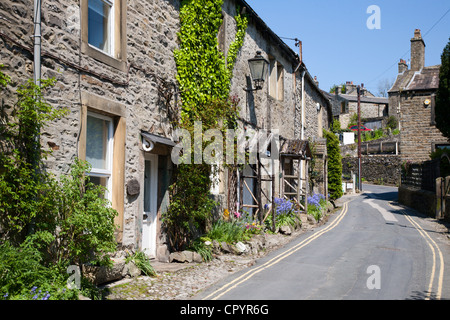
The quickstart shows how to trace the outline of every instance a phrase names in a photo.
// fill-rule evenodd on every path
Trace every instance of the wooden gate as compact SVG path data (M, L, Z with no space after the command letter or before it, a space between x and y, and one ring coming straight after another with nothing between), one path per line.
M446 200L450 198L450 176L444 177L439 177L435 179L436 193L436 219L444 219L446 210ZM446 161L450 162L450 158L445 152L441 157L440 161ZM438 163L438 169L440 164Z

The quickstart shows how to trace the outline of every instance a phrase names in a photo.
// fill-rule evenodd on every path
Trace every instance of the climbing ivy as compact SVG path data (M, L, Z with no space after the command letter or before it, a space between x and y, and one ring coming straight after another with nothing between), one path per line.
M180 14L181 27L178 36L180 40L180 49L174 52L175 59L177 66L177 77L180 87L182 101L181 118L182 124L188 125L194 121L205 120L206 114L201 112L210 106L214 106L216 100L225 101L229 98L230 85L237 54L243 43L248 21L247 17L238 14L235 18L237 27L236 38L230 46L227 57L220 51L217 36L223 22L222 13L223 0L183 0L181 5Z
M219 50L218 33L223 22L222 11L223 0L182 0L180 11L180 31L178 35L180 42L180 49L173 51L177 68L177 80L179 84L182 103L180 127L193 133L194 121L201 121L203 130L214 129L222 130L236 127L238 112L236 99L229 97L232 76L235 63L239 51L242 46L248 22L247 17L240 15L240 9L235 19L237 28L235 40L230 44L227 57ZM215 203L210 197L211 181L211 165L204 164L180 164L177 169L175 182L171 187L171 196L169 209L163 218L172 247L176 249L182 249L198 236L206 231L207 223L210 219Z

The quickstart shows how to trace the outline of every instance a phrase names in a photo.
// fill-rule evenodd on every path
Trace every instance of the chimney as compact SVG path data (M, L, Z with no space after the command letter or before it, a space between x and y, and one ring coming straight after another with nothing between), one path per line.
M398 64L398 73L401 74L409 69L408 68L406 61L402 59L400 59L400 62Z
M414 38L411 39L411 70L415 71L419 71L424 67L425 63L425 44L422 38L421 34L420 29L416 29L414 33Z

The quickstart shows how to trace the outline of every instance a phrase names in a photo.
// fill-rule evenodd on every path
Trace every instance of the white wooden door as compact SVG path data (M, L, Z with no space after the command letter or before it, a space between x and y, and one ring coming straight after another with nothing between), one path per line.
M145 160L144 196L143 213L142 240L142 249L150 259L156 257L156 240L157 210L158 182L158 155L147 154Z

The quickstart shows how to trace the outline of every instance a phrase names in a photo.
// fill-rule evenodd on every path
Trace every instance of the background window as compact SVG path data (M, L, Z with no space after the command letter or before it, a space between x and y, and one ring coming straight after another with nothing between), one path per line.
M113 2L105 0L88 0L88 43L93 46L109 54L113 54L113 24Z
M109 198L111 187L113 139L113 122L111 118L93 113L88 113L87 117L86 136L86 160L91 164L92 168L91 172L89 174L91 182L106 187L108 191L107 194L107 198Z

